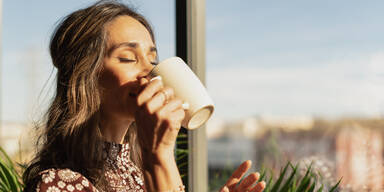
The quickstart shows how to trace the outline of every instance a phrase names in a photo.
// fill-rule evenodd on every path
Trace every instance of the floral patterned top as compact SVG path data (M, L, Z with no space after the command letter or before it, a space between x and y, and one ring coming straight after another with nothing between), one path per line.
M106 142L104 146L105 152L107 156L105 167L105 176L109 184L108 188L110 192L146 192L143 181L143 175L139 168L131 161L129 144L119 144ZM75 172L69 169L48 169L40 173L41 177L36 189L37 192L77 192L81 191L92 192L98 192L102 190L96 189L92 183L78 172Z

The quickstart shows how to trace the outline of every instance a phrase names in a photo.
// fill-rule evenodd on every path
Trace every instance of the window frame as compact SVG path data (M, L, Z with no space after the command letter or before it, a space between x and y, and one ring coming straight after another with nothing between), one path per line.
M205 74L206 70L205 57L206 52L205 45L205 0L175 0L176 8L176 55L186 61L191 69L199 78L205 86ZM207 151L206 126L204 125L198 129L185 131L187 133L188 141L188 175L186 187L190 192L195 192L208 191L208 176Z

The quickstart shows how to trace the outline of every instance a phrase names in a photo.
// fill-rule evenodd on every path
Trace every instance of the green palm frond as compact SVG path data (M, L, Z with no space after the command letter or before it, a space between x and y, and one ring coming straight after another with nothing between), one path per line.
M23 187L21 176L16 170L16 165L12 162L10 158L4 150L4 149L0 147L0 191L10 191L15 192L22 191Z
M266 176L266 170L262 171L259 181L263 180L268 181L266 184L265 192L312 192L316 191L317 192L321 192L325 191L325 185L319 181L318 182L317 175L312 171L312 164L307 168L304 176L299 176L298 170L299 164L296 164L294 167L289 161L280 172L280 174L274 182L274 178L271 173L270 176ZM334 192L339 191L339 186L341 179L334 186L330 186L329 192Z

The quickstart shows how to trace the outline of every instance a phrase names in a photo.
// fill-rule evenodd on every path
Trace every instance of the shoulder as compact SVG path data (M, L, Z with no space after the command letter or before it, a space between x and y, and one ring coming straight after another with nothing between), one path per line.
M37 186L36 191L45 192L59 192L63 191L72 192L86 191L93 192L99 191L93 186L89 180L79 173L68 169L48 169L40 172L40 178Z

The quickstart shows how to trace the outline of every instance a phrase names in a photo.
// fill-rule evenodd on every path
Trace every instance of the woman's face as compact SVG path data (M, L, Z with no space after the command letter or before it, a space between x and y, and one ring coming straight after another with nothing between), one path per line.
M107 50L107 54L104 59L103 70L100 79L100 85L102 89L101 100L101 107L103 114L116 117L123 118L133 119L135 110L137 109L135 98L139 90L138 84L139 86L138 78L148 75L156 62L157 56L156 49L149 32L142 24L135 19L129 16L120 16L106 26L106 30L108 35Z

